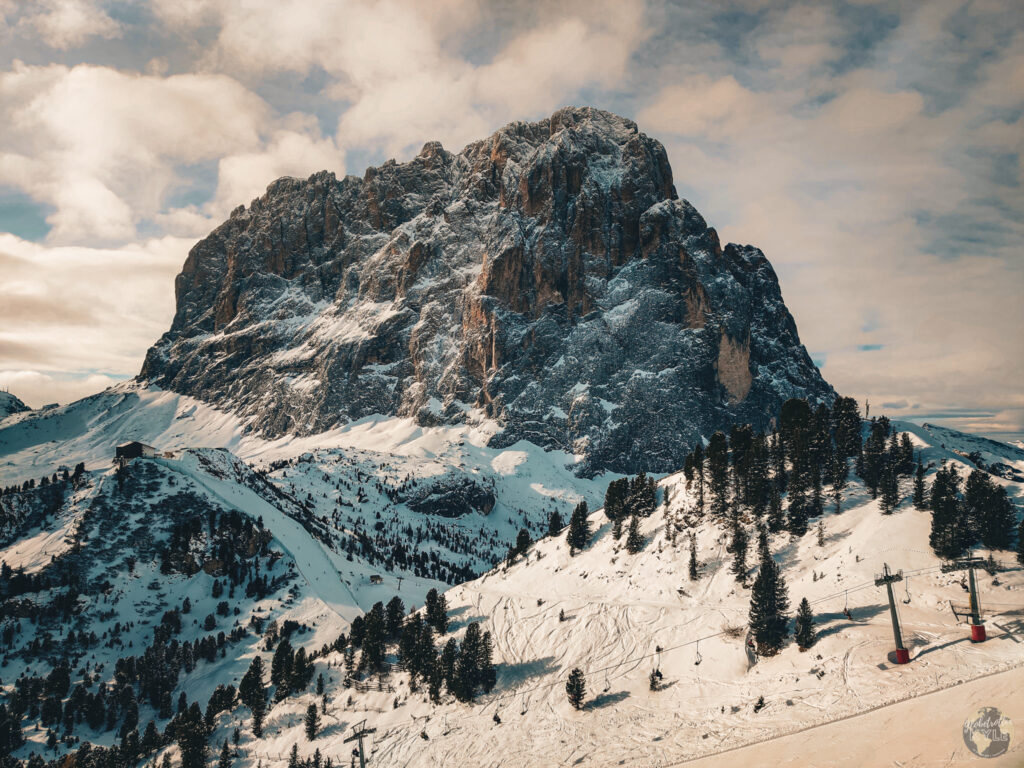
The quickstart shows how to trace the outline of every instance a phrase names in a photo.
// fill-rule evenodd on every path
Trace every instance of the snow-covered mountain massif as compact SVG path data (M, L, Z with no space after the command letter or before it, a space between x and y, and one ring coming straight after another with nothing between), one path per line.
M767 259L753 247L726 245L675 192L664 149L627 120L592 109L565 109L538 123L515 123L453 155L432 142L409 164L387 163L359 178L282 179L193 248L176 284L178 312L136 379L71 404L34 411L0 393L0 767L120 768L134 765L321 768L353 764L353 729L365 721L369 766L675 765L700 758L722 765L784 763L787 745L816 733L838 747L821 765L955 764L968 756L960 732L935 715L911 738L874 735L897 752L864 751L857 724L930 701L957 713L955 695L986 674L993 704L1024 724L1023 703L1001 693L1024 683L1024 577L1014 551L1024 471L1024 449L926 424L862 420L851 400L838 397L806 355ZM974 644L949 607L964 604L963 573L942 570L949 558L982 544L992 572L976 570L989 639ZM911 663L895 664L888 602L874 578L887 565L902 572L896 603ZM806 597L817 638L793 639L798 603ZM577 708L565 688L573 669L584 681ZM781 588L789 607L763 607ZM771 572L785 582L765 592Z
M595 109L566 108L537 123L514 123L453 155L432 141L410 163L389 163L340 180L325 171L304 180L281 179L193 248L176 282L177 311L171 329L149 350L140 379L229 409L266 437L315 434L376 413L412 417L421 425L458 424L485 416L499 425L490 442L505 447L521 439L581 456L577 471L672 471L699 437L741 421L765 428L789 396L827 403L834 395L803 347L771 266L758 248L725 244L688 202L678 199L664 148L629 120Z

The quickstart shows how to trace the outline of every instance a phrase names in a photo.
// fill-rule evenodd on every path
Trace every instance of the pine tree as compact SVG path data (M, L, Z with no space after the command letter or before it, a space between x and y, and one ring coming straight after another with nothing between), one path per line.
M771 442L769 448L770 459L773 472L773 485L776 491L780 494L784 492L788 486L788 479L786 463L786 450L780 433L776 433Z
M840 514L842 510L843 491L846 489L848 474L848 468L847 459L837 450L832 453L830 463L828 469L829 481L832 487L831 495L835 506L835 513Z
M993 483L991 490L986 500L987 504L980 519L979 532L981 543L989 549L1010 549L1013 539L1016 516L1013 505L1009 498L1005 487Z
M385 610L385 626L388 637L394 639L400 634L405 613L405 605L401 598L396 595L387 604Z
M320 727L320 716L316 704L309 704L305 715L304 722L305 733L307 740L311 741L315 739Z
M314 669L308 658L304 648L299 648L294 654L291 672L287 686L290 692L295 693L299 693L305 691L308 687L311 681ZM364 640L364 651L365 653L366 640Z
M298 755L298 749L297 744L293 744L293 746L289 756L288 768L302 768Z
M694 472L697 488L697 496L696 511L699 516L703 516L705 509L705 455L702 442L698 442L693 451L693 462Z
M793 538L799 538L806 534L808 527L808 504L802 489L794 481L790 483L787 528Z
M883 514L890 514L898 508L899 504L899 492L898 477L895 466L892 461L888 461L881 471L880 482L881 499L880 504Z
M737 581L742 583L745 581L747 570L747 555L749 540L747 533L743 525L738 520L733 528L732 537L730 548L732 550L733 560L731 569L733 574Z
M198 704L193 702L182 716L178 718L174 731L179 750L182 768L205 768L207 740L208 733L204 718Z
M227 741L223 742L218 763L218 768L230 768L232 760Z
M861 449L861 419L858 405L855 399L847 397L838 397L833 405L832 418L835 435L836 449L839 454L845 458L857 456Z
M690 580L697 580L699 576L697 555L696 536L691 533L690 540L689 573Z
M726 436L719 431L713 434L707 449L708 469L712 498L711 512L717 519L723 519L727 513L728 503L729 468L728 445Z
M967 528L964 524L963 503L959 497L960 479L955 467L951 465L942 467L937 471L932 483L930 505L932 512L932 524L929 542L936 554L943 559L952 559L961 555L969 543L966 539Z
M628 478L621 478L616 480L611 481L606 491L603 510L606 517L612 522L625 516L625 511L629 494L629 482Z
M782 503L778 487L773 484L770 489L767 522L769 530L774 533L782 531L786 526L785 518L783 514Z
M439 663L441 673L449 692L454 693L454 673L458 656L458 645L454 638L450 638L445 645L440 656Z
M515 550L518 555L525 555L527 552L532 542L529 532L525 528L521 528L517 535Z
M789 605L785 583L778 566L771 554L765 538L760 548L760 567L752 589L750 608L750 627L757 643L758 653L762 655L772 655L778 651L788 632L788 620L786 614Z
M915 467L913 444L908 433L905 432L901 434L900 439L898 469L900 475L909 475L914 471Z
M814 628L814 617L809 602L805 596L799 605L796 620L795 640L801 650L805 650L813 646L816 640L816 631Z
M923 465L919 459L916 464L915 475L913 490L913 505L916 510L923 510L927 508L925 480L925 470Z
M635 515L631 516L625 546L626 550L631 554L636 554L642 550L644 544L644 540L640 532L638 517Z
M589 522L587 517L588 509L585 501L581 501L575 508L571 517L566 540L570 548L570 554L575 554L575 551L584 549L590 540L590 535Z
M266 690L264 682L264 665L260 656L256 655L239 685L239 699L251 710L253 718L253 733L258 739L262 734L262 726L266 712Z
M4 702L0 701L0 754L9 755L24 743L24 739L20 722L21 718L17 713L12 713Z
M883 468L886 462L888 427L888 421L881 419L872 421L869 436L863 447L860 470L860 474L873 498L877 498Z
M482 683L481 676L481 665L484 654L484 643L478 622L471 622L468 626L465 633L455 661L450 689L459 701L468 702L474 698L478 686Z
M1018 525L1017 532L1016 556L1018 562L1024 565L1024 519L1023 517Z
M426 621L440 636L447 632L448 625L447 608L447 601L445 596L438 593L436 589L431 589L427 594L425 604Z
M289 686L294 658L294 652L288 638L284 636L279 643L271 660L271 681L277 688L275 699L280 701L289 695Z
M558 510L556 509L550 513L548 524L548 536L557 536L564 526L562 518Z
M570 673L569 677L566 684L566 691L569 702L577 710L581 709L585 697L586 685L584 674L579 668L574 668Z
M819 464L816 463L812 465L812 493L810 505L811 509L810 516L819 517L824 513L824 498L823 489L822 472Z
M822 547L826 544L826 533L823 519L818 521L817 528L817 546Z
M493 643L491 633L488 631L483 633L478 661L478 679L484 693L488 693L493 689L496 682L496 670L493 663Z
M768 472L768 447L765 435L757 434L752 439L745 462L747 474L746 501L756 518L761 518L767 509L771 484Z

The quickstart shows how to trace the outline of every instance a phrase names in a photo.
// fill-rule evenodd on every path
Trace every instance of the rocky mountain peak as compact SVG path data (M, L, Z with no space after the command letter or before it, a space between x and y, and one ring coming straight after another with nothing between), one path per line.
M487 417L502 427L493 439L500 446L522 439L581 455L580 472L673 469L696 440L738 419L764 426L788 396L827 400L833 395L801 344L770 264L756 247L720 244L717 234L688 202L677 198L665 149L627 119L593 108L568 107L539 122L516 122L454 154L431 141L408 163L389 161L359 177L320 172L305 180L282 178L193 247L176 282L177 311L171 329L148 352L141 378L237 412L268 436L315 433L373 413L397 414L431 425Z

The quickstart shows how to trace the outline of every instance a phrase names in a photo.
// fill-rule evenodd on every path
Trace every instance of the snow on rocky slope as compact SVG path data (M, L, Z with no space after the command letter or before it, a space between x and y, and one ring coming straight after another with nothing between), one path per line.
M29 410L27 406L18 398L9 392L0 391L0 420L12 414Z
M664 765L833 719L1022 662L1024 579L1019 571L979 576L991 640L971 646L965 628L955 624L947 603L965 600L958 575L942 574L928 544L930 513L913 510L906 497L898 512L887 517L854 480L840 515L826 514L827 543L818 548L813 532L795 543L782 534L771 539L795 604L803 595L813 602L822 638L809 653L788 645L778 657L757 661L743 647L749 594L730 574L723 531L706 522L697 529L701 578L688 581L685 535L670 543L667 528L691 504L681 474L662 479L663 506L643 523L644 550L631 556L614 541L602 512L591 514L594 538L588 549L570 558L563 536L539 540L525 559L448 590L455 638L474 620L494 634L498 679L496 689L469 707L449 700L435 708L396 673L391 691L361 692L341 688L340 655L330 654L316 663L329 682L324 734L312 745L302 734L301 714L315 698L311 692L274 705L261 741L242 728L241 765L283 765L294 743L304 755L316 748L345 765L350 749L340 743L359 719L378 729L371 746L377 765ZM132 462L131 471L151 475L144 495L123 516L123 534L161 526L151 509L183 488L212 505L262 520L288 580L269 600L237 600L241 626L253 615L299 622L311 630L292 639L312 651L333 640L359 612L398 593L407 605L421 605L427 590L462 572L487 570L525 521L536 538L551 508L567 513L580 498L596 509L610 476L585 481L572 472L573 457L522 443L503 450L486 446L486 425L425 428L408 419L370 418L321 436L267 441L245 434L235 419L182 396L128 385L96 398L123 398L123 412L106 400L88 399L38 418L15 413L0 428L8 481L87 461L89 484L73 494L51 520L9 532L0 559L33 572L71 550L74 533L86 518L91 568L123 574L113 593L87 598L99 602L85 613L99 636L115 622L138 616L137 637L148 637L162 614L191 594L197 619L213 611L207 574L165 576L143 553L128 576L123 559L140 545L123 537L97 547L111 528L115 474L107 468L113 443L130 436L172 450L170 457ZM451 518L410 508L418 488L455 478L489 489L495 500L490 512L470 511ZM909 432L926 462L954 461L974 467L980 445L972 435L896 421L894 429ZM267 653L254 636L238 642L223 658L184 676L178 686L204 702L217 683L236 683L254 653ZM897 668L888 660L892 639L884 593L872 583L884 561L908 575L898 597L904 635L914 662ZM396 562L388 550L419 525L429 532L417 546L447 565L431 572L419 561ZM565 702L564 681L573 666L587 672L587 706L577 713ZM1019 466L1015 448L987 442L980 456L989 465ZM220 717L211 744L225 738L246 711ZM104 527L85 514L97 498L107 498ZM105 675L123 649L96 652ZM662 690L650 692L647 675L657 666L664 674ZM348 545L361 533L380 544L369 550ZM23 671L14 662L2 672L6 683ZM1020 483L1001 481L1020 502ZM110 601L118 618L99 617Z
M804 349L770 263L760 249L725 243L688 202L678 199L664 147L627 119L598 109L566 107L535 123L515 122L454 154L429 141L414 160L367 169L363 178L320 172L306 179L280 178L247 207L242 206L192 249L175 282L176 312L172 327L148 352L139 380L218 404L266 436L315 434L376 413L409 417L424 425L463 423L478 409L501 425L491 439L503 447L521 440L582 455L577 471L670 471L701 436L740 421L764 429L787 397L830 403L835 395Z
M538 541L525 559L448 591L455 638L474 620L493 633L498 674L497 688L470 707L451 702L435 708L397 679L395 692L362 694L339 688L337 673L329 688L331 728L314 744L304 740L299 715L308 702L300 698L274 710L276 728L260 742L242 741L247 764L273 764L297 743L302 755L317 748L343 762L349 753L341 741L353 724L364 719L374 728L371 765L471 765L476 766L589 765L667 765L861 712L1024 663L1024 576L1008 552L994 554L1012 569L995 575L978 573L983 605L988 617L989 641L974 646L950 612L949 601L965 601L960 574L944 574L928 545L930 513L912 509L907 487L899 511L886 516L857 482L851 484L842 514L826 514L826 543L819 548L813 532L793 543L785 533L772 537L772 551L782 566L793 605L806 596L814 608L820 640L804 654L790 642L777 657L757 659L744 648L749 592L731 576L724 532L706 522L696 530L702 574L695 583L687 578L688 547L682 534L671 544L667 530L691 503L681 475L669 475L660 484L669 501L643 523L644 550L631 556L611 537L610 525L600 511L589 516L596 535L586 550L571 558L563 536ZM912 662L904 667L892 663L893 639L885 591L872 582L885 562L904 573L897 604ZM925 461L965 461L950 451L971 436L944 433L945 448L932 442L928 429L896 422L896 429L911 430ZM586 672L588 691L585 709L575 712L566 701L564 683L574 666ZM648 676L656 667L664 674L660 691L650 691ZM1004 483L1019 500L1017 484ZM832 765L852 764L836 755Z

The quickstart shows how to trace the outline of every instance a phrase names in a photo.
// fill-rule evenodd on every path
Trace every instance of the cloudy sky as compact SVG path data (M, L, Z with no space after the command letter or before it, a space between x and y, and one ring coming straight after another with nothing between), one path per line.
M323 168L356 175L388 158L410 159L428 139L455 150L512 120L540 118L567 104L599 106L631 117L667 146L679 194L693 202L728 241L758 244L774 264L808 350L836 388L889 413L990 433L1024 430L1024 207L1020 156L1024 145L1024 17L1019 0L875 2L865 1L559 2L232 0L0 0L0 383L32 405L74 399L137 373L146 347L168 327L173 311L173 280L191 244L280 175L303 176Z

